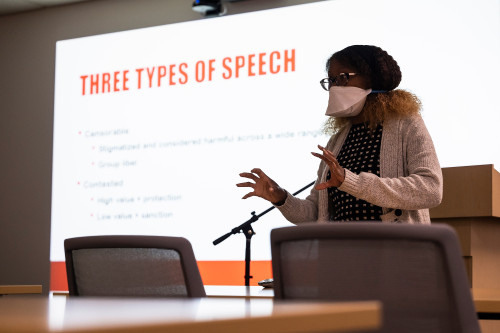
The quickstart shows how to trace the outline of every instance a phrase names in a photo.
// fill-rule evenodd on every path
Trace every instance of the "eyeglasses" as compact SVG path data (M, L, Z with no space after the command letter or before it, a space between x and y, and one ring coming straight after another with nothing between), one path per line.
M350 77L357 75L359 75L359 73L340 73L339 75L332 77L322 79L320 82L321 85L324 90L329 91L332 86L343 86L347 85L348 82Z

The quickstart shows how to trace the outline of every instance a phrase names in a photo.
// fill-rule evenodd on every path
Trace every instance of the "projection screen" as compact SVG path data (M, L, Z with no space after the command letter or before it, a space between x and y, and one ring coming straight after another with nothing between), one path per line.
M325 62L332 53L352 44L377 45L388 51L399 63L404 75L400 87L416 94L423 103L422 115L434 141L442 167L488 164L500 165L498 96L500 71L500 1L454 0L335 0L134 30L60 41L56 45L56 62L51 241L51 289L64 289L64 239L83 235L128 234L183 236L192 243L205 284L243 284L244 236L237 233L215 247L211 242L271 206L260 198L240 199L247 191L234 185L240 181L239 173L259 167L291 193L315 180L319 160L309 153L329 138L322 132L328 96L318 82L326 76ZM252 224L255 231L251 247L253 283L271 275L269 233L275 227L292 225L275 209Z

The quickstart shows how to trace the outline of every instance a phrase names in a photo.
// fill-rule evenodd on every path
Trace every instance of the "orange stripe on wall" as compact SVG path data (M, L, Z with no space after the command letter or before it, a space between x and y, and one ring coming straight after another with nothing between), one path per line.
M68 291L68 287L65 262L51 262L50 269L50 291Z
M198 261L198 265L203 282L206 285L245 285L245 261ZM250 266L250 275L254 277L250 281L250 285L258 285L258 281L272 277L272 268L271 261L251 261Z
M245 261L198 261L198 265L204 285L244 285L245 281L244 277L245 273ZM68 289L65 262L51 262L50 291L67 291ZM270 259L269 261L252 261L250 264L250 275L254 277L250 281L250 285L258 285L258 281L272 277L272 267Z

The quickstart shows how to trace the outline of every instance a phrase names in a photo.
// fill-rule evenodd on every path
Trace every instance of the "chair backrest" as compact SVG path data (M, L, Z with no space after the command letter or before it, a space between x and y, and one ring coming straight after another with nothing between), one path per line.
M205 291L191 244L187 239L180 237L123 235L111 235L109 236L94 236L70 238L64 241L68 286L70 296L129 296L190 297L206 297Z
M383 327L379 332L404 333L438 332L443 333L480 333L479 326L456 233L452 228L446 225L422 225L367 223L337 223L315 224L278 228L271 231L271 248L275 298L281 299L308 300L381 300L383 305Z

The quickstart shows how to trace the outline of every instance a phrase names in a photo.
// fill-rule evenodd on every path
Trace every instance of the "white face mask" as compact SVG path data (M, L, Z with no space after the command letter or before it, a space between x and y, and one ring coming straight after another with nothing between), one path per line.
M329 91L329 100L327 110L325 114L329 116L340 117L354 117L360 113L366 101L366 96L372 92L371 88L366 90L357 87L345 86L332 86Z

